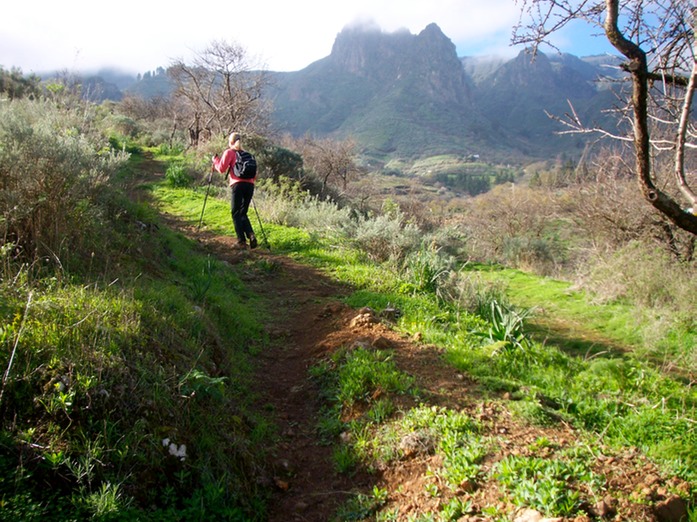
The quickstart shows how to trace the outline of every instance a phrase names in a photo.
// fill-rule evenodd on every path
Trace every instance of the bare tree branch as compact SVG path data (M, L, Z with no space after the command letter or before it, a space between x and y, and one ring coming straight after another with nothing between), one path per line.
M262 99L263 91L268 84L268 74L262 70L253 70L243 47L223 41L213 41L205 50L195 56L193 63L187 64L180 60L175 62L168 71L175 84L175 96L185 101L190 114L189 132L192 145L196 145L202 136L216 134L228 134L234 130L250 134L263 134L268 125L268 109Z
M680 228L697 235L697 216L694 211L685 211L683 207L697 208L696 193L689 183L695 179L695 173L689 170L686 154L697 148L697 129L694 122L694 91L697 85L697 67L695 59L695 20L697 8L687 0L518 0L521 7L521 18L514 30L513 43L531 45L534 54L542 44L551 45L552 34L574 21L583 21L599 30L626 60L620 67L628 73L631 92L624 109L618 109L618 119L629 122L627 135L583 124L574 109L563 118L551 116L567 128L560 133L592 133L623 142L632 142L635 157L634 172L645 199ZM660 173L657 169L666 153L672 154L672 183L659 182Z

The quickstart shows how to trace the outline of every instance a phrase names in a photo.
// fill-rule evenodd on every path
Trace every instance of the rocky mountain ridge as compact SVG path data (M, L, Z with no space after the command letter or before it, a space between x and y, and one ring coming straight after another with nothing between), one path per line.
M345 29L337 37L330 55L297 72L274 73L274 86L271 91L275 109L274 120L278 128L295 136L306 134L322 136L354 137L368 155L381 159L393 156L411 158L427 155L450 154L460 155L481 154L499 159L548 157L560 154L580 153L585 143L583 139L556 135L562 127L544 112L564 114L572 103L579 114L592 121L602 118L601 109L612 101L607 82L599 81L605 76L618 77L618 58L611 56L583 59L570 55L547 56L539 52L534 58L523 50L514 58L458 57L454 45L435 24L430 24L416 36L404 31L388 34L376 29Z
M580 116L590 122L602 120L603 111L615 101L609 83L601 78L616 80L621 77L618 56L577 57L566 54L548 56L539 52L534 58L523 50L511 60L498 57L457 57L455 44L432 22L416 35L404 30L388 33L376 28L347 27L337 35L330 55L294 72L270 72L272 84L267 94L275 106L271 119L276 131L296 136L355 138L363 154L374 160L385 161L394 158L412 159L443 154L465 157L474 154L498 162L580 155L588 137L560 136L561 125L545 114L565 114L571 104ZM147 96L167 94L171 88L164 68L134 78L130 85L125 85L123 76L118 77L118 85L113 85L104 73L97 84L109 99L118 99L121 92ZM98 96L97 88L89 91Z

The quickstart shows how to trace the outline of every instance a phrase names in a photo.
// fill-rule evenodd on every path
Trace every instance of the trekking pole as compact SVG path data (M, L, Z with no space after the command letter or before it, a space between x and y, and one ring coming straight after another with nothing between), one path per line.
M199 222L198 227L198 231L200 231L201 226L207 200L210 188L212 181L214 166L212 166L211 169L210 173L206 192L203 205Z
M252 200L252 205L253 207L259 223L260 229L266 245L269 249L269 251L271 250L271 246L266 235L264 230L255 204L253 198Z

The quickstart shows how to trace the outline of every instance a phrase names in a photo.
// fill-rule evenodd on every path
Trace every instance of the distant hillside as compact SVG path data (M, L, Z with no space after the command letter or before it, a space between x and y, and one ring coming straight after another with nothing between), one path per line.
M344 29L337 37L330 55L297 72L274 74L275 86L271 92L275 108L273 119L279 130L298 136L305 134L356 138L369 156L412 158L442 154L478 154L491 160L548 157L562 153L579 154L584 145L583 138L555 135L563 127L545 115L545 110L559 115L569 111L568 99L580 114L591 122L601 117L600 109L609 105L612 94L596 80L615 71L604 66L618 62L613 56L582 59L569 55L549 57L539 53L534 61L524 51L511 61L493 57L457 57L455 47L434 23L417 35L404 31L388 34L375 29Z
M151 98L161 96L165 97L169 96L172 91L172 85L165 69L161 67L152 72L148 71L138 77L137 81L131 84L126 90L127 93L145 98Z
M473 81L466 73L452 43L434 23L415 36L405 31L387 35L378 30L345 29L337 37L330 55L301 71L275 74L275 87L271 93L275 108L273 118L279 130L298 135L309 133L314 135L353 136L366 150L368 154L378 157L420 157L446 153L467 154L477 153L493 139L493 129L476 109L473 97Z
M603 74L614 73L611 69L603 71L601 65L616 62L614 57L597 57L589 61L570 55L550 56L540 53L533 60L529 54L522 52L515 58L486 70L483 66L473 68L475 85L473 95L477 109L497 131L502 136L514 147L527 156L547 156L560 153L574 153L583 149L586 137L580 136L560 136L556 133L564 128L559 123L549 118L546 113L561 115L570 112L570 102L578 115L587 123L600 123L603 117L602 109L611 106L615 96L598 80Z

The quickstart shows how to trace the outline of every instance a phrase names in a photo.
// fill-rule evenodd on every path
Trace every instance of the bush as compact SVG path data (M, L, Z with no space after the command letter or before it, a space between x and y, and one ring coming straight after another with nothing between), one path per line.
M688 313L693 313L693 297L697 291L697 280L694 266L687 263L680 263L671 258L666 251L637 241L633 241L609 255L600 256L589 264L587 274L581 276L582 286L594 293L599 301L604 302L626 299L637 305L650 308L668 307Z
M502 257L505 264L516 267L543 275L551 275L555 273L555 268L564 261L565 254L564 249L554 237L550 238L533 238L522 236L523 237L508 237L503 240L503 248Z
M165 173L165 179L169 185L175 188L184 188L190 186L192 182L192 178L184 165L178 163L174 163L169 165Z
M3 180L0 189L0 213L3 217L0 233L5 241L14 243L23 257L33 259L48 255L53 259L72 252L90 254L103 232L99 229L107 210L98 203L107 187L106 181L127 160L128 154L113 151L108 145L108 140L97 131L88 110L83 112L63 110L47 102L20 101L0 105L0 171Z
M379 262L391 261L399 264L411 253L418 251L423 241L423 234L416 225L409 223L404 223L403 214L398 212L393 215L384 214L379 216L366 218L356 223L351 242L354 246L366 253L370 259Z
M535 190L517 185L512 188L497 186L489 192L478 197L468 207L462 217L462 225L468 234L468 249L474 258L483 262L495 262L545 275L553 275L573 265L577 260L569 249L570 237L578 238L575 232L565 220L560 218L556 208L558 204L555 194L542 190Z
M265 215L268 220L286 226L302 228L310 233L320 234L328 239L339 240L344 239L347 235L347 231L353 227L351 210L347 207L341 207L336 203L328 199L315 196L301 190L299 183L286 179L280 183L258 183L257 198L260 206L263 206Z
M486 282L479 276L460 270L462 271L451 271L443 286L442 290L450 302L454 303L458 308L485 318L493 301L508 306L505 284L501 281Z

